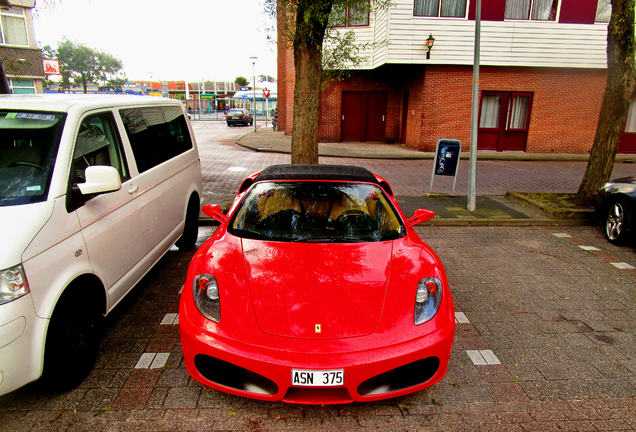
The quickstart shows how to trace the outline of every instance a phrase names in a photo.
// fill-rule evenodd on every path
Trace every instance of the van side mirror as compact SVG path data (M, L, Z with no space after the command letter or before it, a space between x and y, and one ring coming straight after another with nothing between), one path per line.
M121 181L118 170L111 166L90 166L85 169L85 182L76 184L79 190L83 196L92 195L116 191L121 188Z
M223 212L219 205L206 205L202 207L202 212L208 216L209 216L221 223L225 223L230 219Z
M423 222L433 219L435 215L433 211L425 209L418 209L414 211L413 216L407 219L406 223L408 227L412 227Z

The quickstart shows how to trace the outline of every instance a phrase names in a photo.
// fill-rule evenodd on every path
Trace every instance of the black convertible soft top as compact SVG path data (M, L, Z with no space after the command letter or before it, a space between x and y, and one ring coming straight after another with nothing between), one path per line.
M266 180L284 180L297 179L320 180L330 180L359 181L379 184L378 180L371 172L364 168L356 166L344 165L313 165L290 164L286 165L274 165L266 168L253 180L256 182Z

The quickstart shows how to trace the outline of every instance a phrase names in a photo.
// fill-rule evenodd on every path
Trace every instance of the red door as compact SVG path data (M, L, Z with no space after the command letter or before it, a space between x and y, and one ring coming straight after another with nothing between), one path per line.
M364 109L366 103L365 93L361 92L343 92L342 97L341 141L364 141L365 132L364 131L366 120L366 113Z
M506 151L510 150L525 151L532 103L532 93L502 92L483 92L481 101L478 142L479 149L486 150Z
M366 106L367 110L366 123L366 137L365 141L377 141L384 142L385 138L386 112L387 94L383 92L371 92L367 94L367 102Z
M384 92L352 92L342 92L341 141L385 141L386 110L387 94Z

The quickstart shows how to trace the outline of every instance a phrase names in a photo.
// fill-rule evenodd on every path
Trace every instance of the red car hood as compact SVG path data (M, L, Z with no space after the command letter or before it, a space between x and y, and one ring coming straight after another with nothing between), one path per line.
M275 335L306 338L325 339L367 335L377 328L385 297L389 276L393 242L383 242L346 244L265 242L257 240L242 239L244 261L252 302L258 324L263 331Z

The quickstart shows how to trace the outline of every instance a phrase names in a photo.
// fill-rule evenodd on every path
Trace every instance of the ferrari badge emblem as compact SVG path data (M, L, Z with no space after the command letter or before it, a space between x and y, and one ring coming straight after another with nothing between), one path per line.
M321 333L321 324L315 324L315 333Z

